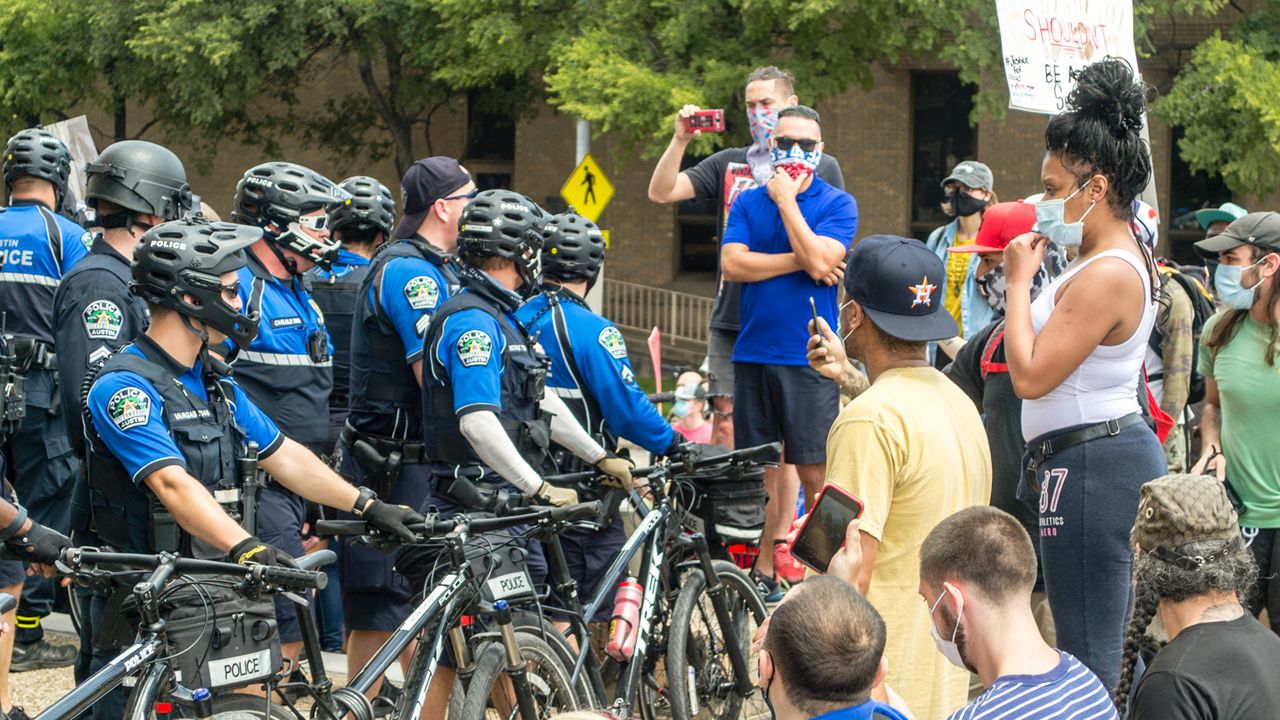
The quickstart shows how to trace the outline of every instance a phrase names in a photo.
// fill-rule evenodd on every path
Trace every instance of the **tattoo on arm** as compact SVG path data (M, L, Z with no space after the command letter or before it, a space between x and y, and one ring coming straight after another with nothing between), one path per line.
M865 374L857 370L851 363L846 366L845 370L840 379L840 387L841 391L847 398L852 399L856 397L869 388L870 384Z

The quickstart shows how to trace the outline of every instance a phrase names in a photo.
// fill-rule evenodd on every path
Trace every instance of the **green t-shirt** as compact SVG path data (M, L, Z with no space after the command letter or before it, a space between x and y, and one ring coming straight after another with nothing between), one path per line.
M1241 525L1254 528L1280 528L1280 445L1276 441L1276 422L1280 414L1280 361L1273 367L1266 363L1265 354L1270 338L1270 330L1247 316L1230 341L1215 355L1203 344L1211 335L1213 327L1224 318L1224 312L1212 316L1203 329L1199 356L1199 372L1217 383L1220 402L1222 450L1227 462L1227 478L1247 508L1241 519Z

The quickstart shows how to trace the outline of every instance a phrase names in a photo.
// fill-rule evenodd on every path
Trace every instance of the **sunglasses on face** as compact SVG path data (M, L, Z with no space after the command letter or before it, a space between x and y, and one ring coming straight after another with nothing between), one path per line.
M475 198L481 191L477 188L467 193L458 195L448 196L440 199L445 201L458 200L469 200Z
M327 223L327 215L305 215L299 218L299 225L302 227L312 231L319 231L324 229Z
M219 284L219 286L223 299L229 303L234 301L238 297L240 288L240 282L237 281L229 284Z
M821 141L820 140L791 138L782 136L775 136L777 147L780 151L788 152L794 147L798 145L803 152L813 152Z

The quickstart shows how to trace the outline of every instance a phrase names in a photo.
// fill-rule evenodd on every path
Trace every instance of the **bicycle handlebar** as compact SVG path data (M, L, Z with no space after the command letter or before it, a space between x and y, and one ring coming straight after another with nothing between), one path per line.
M107 552L77 548L63 549L59 563L72 574L80 572L84 566L117 565L140 570L154 570L165 564L170 564L176 574L205 574L240 578L249 583L262 586L275 586L287 590L303 591L313 589L324 589L327 585L328 577L325 573L312 570L255 564L241 565L229 562L144 554ZM318 567L333 561L336 557L332 551L324 550L300 559L299 564L307 568Z
M442 520L428 519L425 523L410 525L410 529L419 534L424 541L441 537L462 526L474 533L497 531L523 525L545 522L564 523L596 517L602 512L602 504L597 501L561 507L551 507L495 518L474 518L461 514ZM348 536L378 535L379 531L360 520L321 520L316 523L317 535Z
M726 453L712 456L700 457L687 461L688 465L696 469L729 462L750 461L767 454L781 454L781 443L775 442L762 445L739 449Z

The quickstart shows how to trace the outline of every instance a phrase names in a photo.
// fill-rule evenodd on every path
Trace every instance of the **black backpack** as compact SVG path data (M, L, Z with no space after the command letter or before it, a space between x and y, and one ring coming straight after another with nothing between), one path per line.
M1198 370L1198 357L1201 334L1205 323L1215 312L1212 296L1205 284L1198 276L1203 270L1196 268L1185 268L1161 257L1157 262L1162 290L1169 282L1175 282L1180 285L1190 299L1193 307L1192 335L1193 339L1192 367L1187 404L1194 404L1203 400L1205 395L1205 378ZM1160 355L1163 345L1163 338L1157 327L1153 329L1149 342L1153 351ZM1153 381L1162 379L1164 373L1155 373L1147 379Z

